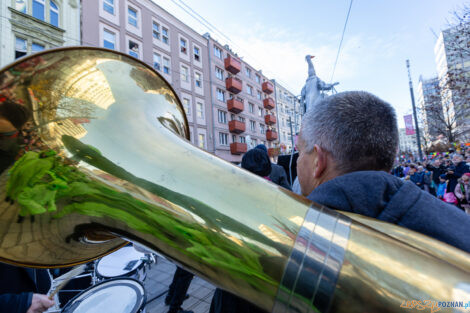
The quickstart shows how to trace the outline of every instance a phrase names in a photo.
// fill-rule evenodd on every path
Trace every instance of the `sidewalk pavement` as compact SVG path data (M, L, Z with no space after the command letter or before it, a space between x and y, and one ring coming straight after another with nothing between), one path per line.
M151 269L147 271L147 276L144 282L144 284L147 294L147 298L146 313L165 313L168 311L169 307L164 304L164 300L175 271L176 270L176 266L167 260L159 257L157 263L152 265ZM192 281L188 291L189 298L183 303L183 309L187 310L191 310L195 313L205 313L209 312L210 304L216 287L195 275Z

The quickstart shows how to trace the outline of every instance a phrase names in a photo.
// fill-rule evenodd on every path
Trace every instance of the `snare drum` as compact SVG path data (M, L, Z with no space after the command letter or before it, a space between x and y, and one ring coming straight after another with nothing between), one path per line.
M99 279L106 279L120 277L128 277L143 281L145 280L146 275L145 266L147 258L145 254L137 251L131 246L126 246L104 257L98 261L95 268L96 274Z
M129 278L116 278L101 282L87 289L79 294L68 303L60 312L64 313L145 313L146 296L144 286L137 280Z

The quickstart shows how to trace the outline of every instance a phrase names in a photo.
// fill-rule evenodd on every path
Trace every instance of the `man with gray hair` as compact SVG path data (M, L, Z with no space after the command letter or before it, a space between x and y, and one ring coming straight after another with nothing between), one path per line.
M455 207L447 204L420 189L410 182L404 182L388 173L392 168L398 144L398 130L394 109L387 103L367 92L352 91L335 94L316 103L315 109L306 113L304 117L298 142L299 156L297 163L297 171L302 193L311 200L333 209L357 213L402 226L435 238L470 253L470 217Z

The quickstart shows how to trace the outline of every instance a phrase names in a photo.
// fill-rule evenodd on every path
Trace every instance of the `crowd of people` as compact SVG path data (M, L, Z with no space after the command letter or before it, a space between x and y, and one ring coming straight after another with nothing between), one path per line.
M454 205L463 210L470 215L470 147L460 153L456 152L445 156L431 158L422 162L410 163L412 162L402 162L396 165L391 172L395 176L403 180L412 182L422 190L431 194L449 204Z

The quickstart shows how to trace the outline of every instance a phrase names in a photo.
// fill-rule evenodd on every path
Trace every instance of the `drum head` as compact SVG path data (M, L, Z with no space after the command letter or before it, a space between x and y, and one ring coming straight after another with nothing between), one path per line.
M141 266L142 262L141 258L145 257L145 254L137 251L131 246L126 246L109 255L106 256L99 260L96 267L96 271L98 275L104 278L111 278L123 276L127 275Z
M144 307L146 300L145 291L143 285L136 280L129 278L117 278L102 282L82 292L73 299L62 309L61 313L101 313L105 312L110 313L137 313Z

